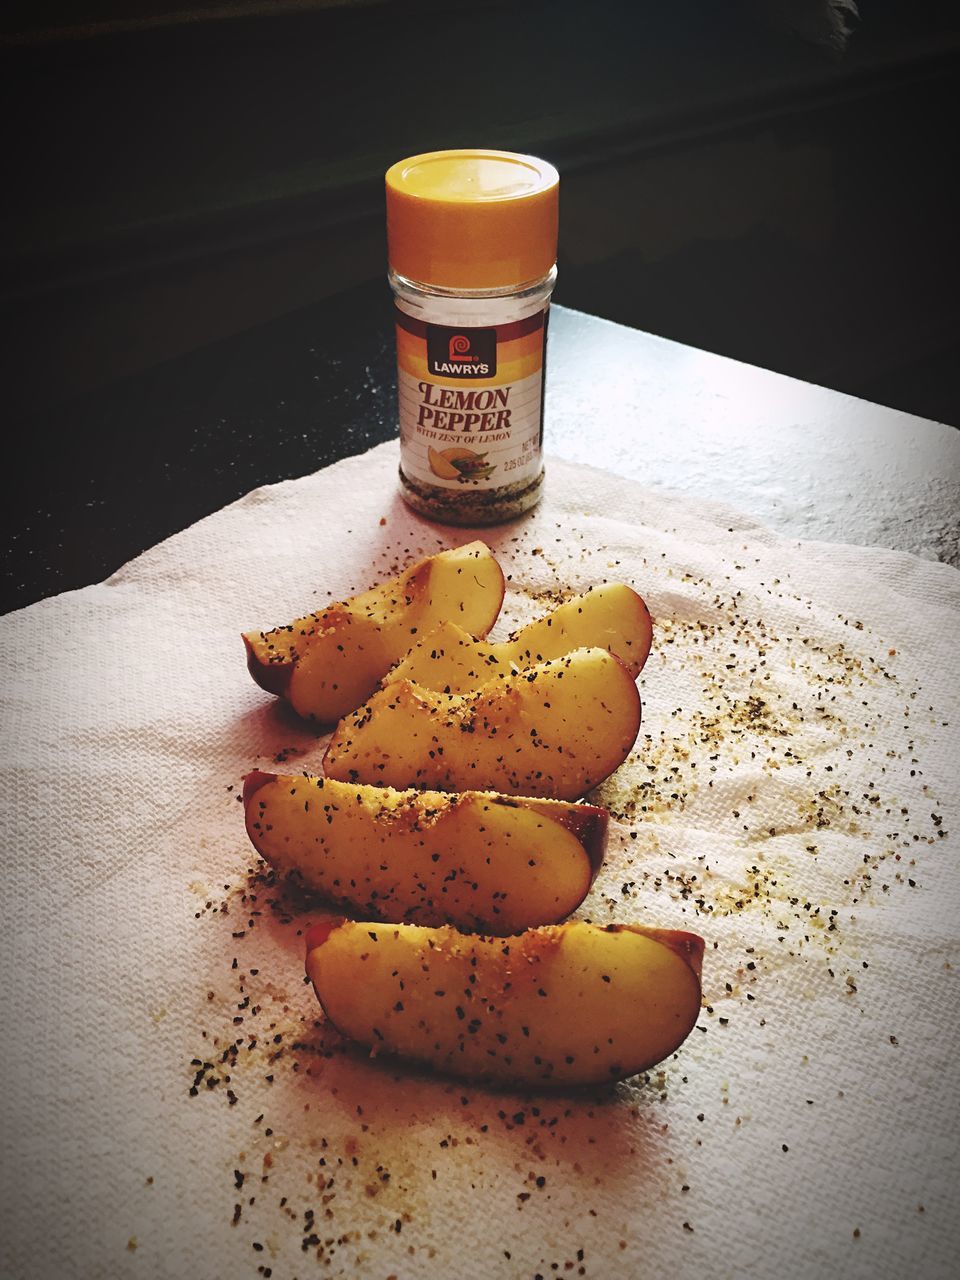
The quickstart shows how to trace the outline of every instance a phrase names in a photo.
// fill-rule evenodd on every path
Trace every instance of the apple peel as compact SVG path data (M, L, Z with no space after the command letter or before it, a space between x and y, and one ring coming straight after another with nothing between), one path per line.
M265 773L257 770L244 778L243 796L247 833L260 855L281 874L358 914L372 914L383 920L437 925L449 922L466 929L502 935L563 919L581 904L602 861L608 814L603 808L555 801L511 797L476 791L453 795L432 791L402 791L303 775Z
M417 635L452 616L471 637L484 637L500 613L504 592L504 574L487 546L479 540L424 559L382 584L345 601L331 603L282 627L243 633L249 671L259 687L286 700L299 715L322 724L332 724L367 699L391 666L404 656Z
M494 681L467 695L440 694L403 679L388 684L337 726L324 755L324 771L327 777L405 788L425 787L443 790L489 789L507 794L575 800L610 775L628 756L640 728L641 706L637 686L622 663L603 649L588 647Z
M332 920L307 933L306 970L328 1019L342 1034L368 1047L372 1053L389 1052L451 1075L525 1087L556 1088L608 1084L646 1070L676 1051L695 1025L700 1010L703 940L696 934L630 925L597 926L580 921L534 929L506 939L463 934L451 929Z

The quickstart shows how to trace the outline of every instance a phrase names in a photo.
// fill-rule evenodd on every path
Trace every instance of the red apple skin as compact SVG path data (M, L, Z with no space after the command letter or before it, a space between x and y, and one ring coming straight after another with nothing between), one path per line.
M611 924L604 927L609 932L629 931L647 936L673 951L685 961L699 981L702 974L702 963L705 947L704 939L700 936L687 931L666 929L636 925L625 925Z
M499 803L539 813L566 829L581 843L587 856L590 868L589 884L592 885L603 863L610 813L604 808L593 805L503 795L498 793L460 793L465 794L493 794ZM242 793L246 830L251 842L268 863L271 859L262 851L255 826L259 811L250 803L259 791L268 784L276 781L279 775L272 772L255 769L244 775ZM450 800L456 800L456 795L451 793Z
M304 931L304 966L306 975L309 980L309 973L306 963L310 953L324 944L332 933L345 923L347 918L343 916L331 915L317 920ZM334 1031L341 1035L345 1034L330 1015L323 1004L316 986L311 982L315 996L320 1004L327 1022Z
M339 627L348 627L356 618L350 611L350 602L332 602L319 611L285 627L272 628L267 634L251 630L241 634L246 649L248 670L255 683L265 691L290 701L304 718L331 725L343 715L348 714L358 703L339 706L334 713L322 715L300 708L296 685L291 698L291 684L301 656L300 652L274 654L275 660L266 660L257 653L257 642L274 633L302 636L302 645L309 646L313 635L319 632L332 633ZM407 607L419 600L429 600L436 563L436 557L428 557L414 567L403 585L403 602ZM485 637L499 615L505 593L506 581L501 567L484 545L483 549L496 574L492 600L487 603L486 612L478 620L483 624L470 632L477 638ZM388 667L369 671L369 682L359 695L359 702L371 695ZM391 662L399 660L410 641L408 637L406 643L398 648ZM302 626L307 627L307 634L298 629ZM466 564L458 572L468 571Z
M516 953L534 961L540 953L548 957L569 929L580 927L598 928L607 933L629 932L647 937L675 953L689 968L696 982L696 1006L689 1024L676 1043L675 1051L694 1027L702 1002L702 959L705 947L703 937L688 932L649 927L638 924L609 924L605 926L578 926L578 922L568 921L562 924L532 929L507 939ZM306 959L319 947L324 945L332 933L343 926L365 929L371 926L341 917L320 921L307 932ZM505 1082L512 1088L561 1089L578 1093L582 1087L595 1089L598 1084L609 1085L608 1079L574 1082L552 1081L542 1078L536 1080L525 1078ZM652 1060L647 1054L629 1066L625 1060L617 1069L617 1079L625 1079L647 1069L667 1057ZM435 1062L429 1053L412 1052L413 1061L447 1075L451 1073L449 1067ZM315 993L331 1026L349 1039L355 1039L358 1033L343 1030L331 1015L317 986L313 984ZM480 1072L476 1078L483 1080L490 1079L495 1087L503 1087L505 1081ZM403 1057L398 1046L387 1049L391 1056ZM455 932L449 929L439 929L432 932L443 936ZM369 1044L365 1038L359 1038L359 1044ZM454 1079L461 1074L453 1070Z
M311 951L324 944L331 933L341 926L345 922L346 917L339 915L326 916L315 922L306 929L304 934L305 954L309 955Z
M255 834L252 825L257 815L256 810L251 807L250 801L261 788L274 781L277 775L275 774L255 769L245 775L243 779L242 799L244 808L245 828L252 844L256 847Z
M590 806L590 812L583 815L582 821L564 822L573 833L577 835L587 852L591 867L591 885L603 865L609 819L608 810L595 806Z
M524 807L537 811L559 823L579 840L587 853L591 868L591 885L595 879L603 863L609 819L609 811L601 807L577 802L577 808L569 809L559 807L569 802L539 801L535 799L517 798Z
M271 772L254 769L244 775L243 780L242 800L246 805L254 794L264 786L275 780L278 775Z
M249 634L242 632L242 639L246 650L248 671L257 685L265 691L280 697L285 696L292 676L294 664L292 660L284 659L273 662L262 662L256 653Z
M640 647L631 657L631 661L624 664L634 679L640 674L646 662L650 652L652 643L652 619L645 601L638 593L630 589L634 604L638 617L638 631L643 638Z

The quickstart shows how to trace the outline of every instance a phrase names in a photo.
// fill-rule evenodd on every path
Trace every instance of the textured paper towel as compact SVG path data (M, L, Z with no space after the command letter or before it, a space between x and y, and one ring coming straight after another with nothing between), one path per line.
M318 764L324 743L249 681L238 634L364 587L418 556L469 538L419 522L394 496L395 448L387 445L310 477L257 491L130 563L106 583L48 600L2 620L4 862L1 1272L12 1277L326 1275L389 1277L677 1276L945 1276L954 1274L960 1227L957 1205L957 646L960 574L895 552L786 541L731 510L655 493L597 471L553 462L546 501L531 518L486 534L511 579L498 635L545 608L542 594L624 579L645 595L656 621L653 653L641 678L645 720L631 760L599 793L616 815L606 867L580 915L691 928L705 935L704 1011L688 1042L664 1067L604 1093L531 1097L462 1085L364 1057L331 1034L302 978L301 908L256 874L237 798L242 773L280 759L302 770Z

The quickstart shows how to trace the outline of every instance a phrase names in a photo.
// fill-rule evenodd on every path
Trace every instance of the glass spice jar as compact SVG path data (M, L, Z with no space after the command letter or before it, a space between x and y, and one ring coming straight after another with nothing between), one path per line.
M437 521L459 525L488 525L511 519L535 506L543 487L543 402L548 309L556 277L559 176L555 168L541 159L498 150L451 150L421 154L396 163L386 173L389 278L396 305L401 495L414 510Z

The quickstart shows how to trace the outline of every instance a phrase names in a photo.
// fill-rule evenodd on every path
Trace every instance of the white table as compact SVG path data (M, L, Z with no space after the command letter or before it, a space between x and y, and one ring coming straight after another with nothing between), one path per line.
M573 461L588 462L655 486L728 502L784 533L800 538L889 547L960 566L960 430L564 308L554 308L551 315L545 440L548 451Z

